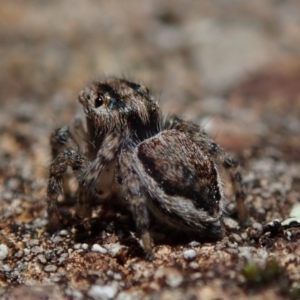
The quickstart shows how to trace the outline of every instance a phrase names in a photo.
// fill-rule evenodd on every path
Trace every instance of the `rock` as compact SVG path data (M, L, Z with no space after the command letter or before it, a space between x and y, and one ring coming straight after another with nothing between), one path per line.
M91 250L97 252L104 254L105 254L109 251L98 244L95 244L93 245Z
M88 292L88 297L89 295L92 299L99 300L105 300L114 299L118 291L117 286L115 285L110 285L105 286L93 285Z
M183 256L186 260L190 260L189 261L194 259L195 257L196 259L197 253L194 249L188 249L190 250L186 250L183 252Z
M4 244L0 244L0 260L2 260L6 259L9 253L8 247Z

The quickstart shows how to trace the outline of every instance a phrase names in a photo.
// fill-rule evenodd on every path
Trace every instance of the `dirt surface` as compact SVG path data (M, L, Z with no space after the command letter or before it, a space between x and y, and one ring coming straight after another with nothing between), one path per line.
M276 1L123 1L95 1L30 1L3 1L0 5L0 138L0 299L7 299L232 299L300 299L300 229L298 219L291 223L290 216L299 217L300 184L300 2L296 0ZM202 125L217 142L240 160L247 193L246 204L250 214L249 224L242 226L235 219L234 201L229 195L224 238L217 242L199 241L193 238L182 237L155 224L152 229L155 242L153 261L146 261L133 225L128 216L121 215L113 219L99 220L95 214L90 232L85 232L79 224L66 224L62 230L51 236L46 230L45 191L50 161L49 136L52 130L61 125L70 123L74 115L80 111L77 95L80 89L93 78L107 75L125 76L148 85L159 100L165 113L177 113ZM67 217L73 207L62 206L61 211ZM277 224L285 220L288 225L283 228ZM271 227L264 226L277 219Z

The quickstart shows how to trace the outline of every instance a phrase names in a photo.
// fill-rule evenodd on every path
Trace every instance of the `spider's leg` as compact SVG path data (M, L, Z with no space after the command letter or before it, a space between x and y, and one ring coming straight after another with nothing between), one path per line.
M144 195L142 187L140 183L140 179L137 173L133 169L132 164L134 163L131 157L130 153L124 153L120 157L120 163L121 173L124 174L123 183L123 187L125 195L127 195L131 211L133 215L136 225L138 231L141 236L142 244L148 258L151 259L153 255L152 252L152 240L150 235L149 228L150 221L149 214L146 204L146 196Z
M83 185L79 183L78 192L78 201L76 207L76 215L81 218L88 218L90 217L92 212L91 207L91 200L93 199L92 190L90 189L86 189Z
M122 138L120 134L116 133L112 133L105 138L97 154L96 158L92 161L90 165L80 177L79 183L88 189L94 188L95 185L99 176L110 162L115 159L120 148L122 142Z
M57 201L59 196L63 191L63 179L68 166L70 166L74 171L79 170L85 167L87 163L86 157L80 153L71 149L68 149L58 155L52 163L50 167L50 173L47 190L47 195L46 199L49 222L50 229L56 229L59 225L59 213L57 205Z
M190 122L182 120L175 116L170 116L166 121L165 125L166 129L175 129L185 133L188 137L198 144L206 153L208 153L217 165L223 167L228 173L231 179L232 184L237 204L237 208L238 216L241 222L246 222L248 218L248 213L244 203L246 195L245 195L239 164L232 158L219 146L210 138L203 132L199 126Z
M78 149L78 145L75 139L75 138L70 132L67 126L62 126L54 131L51 135L50 138L50 144L51 148L52 160L55 160L58 155L64 151L68 149ZM71 192L69 184L69 179L66 173L62 176L62 184L64 195L65 200L67 199L71 199Z
M223 166L226 169L230 176L233 188L235 195L236 202L238 215L239 219L242 223L247 221L249 217L248 212L245 205L245 201L246 195L244 190L244 186L242 182L242 178L240 170L240 167L236 160L227 155L225 155L220 157L220 156L216 158Z

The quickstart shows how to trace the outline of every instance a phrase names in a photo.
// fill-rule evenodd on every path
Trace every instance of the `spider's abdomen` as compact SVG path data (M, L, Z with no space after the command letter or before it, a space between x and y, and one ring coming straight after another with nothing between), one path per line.
M144 187L148 190L151 199L149 207L153 212L169 219L169 223L183 223L187 227L201 227L203 223L217 221L222 214L223 202L223 198L220 179L216 166L213 161L203 150L200 146L190 139L183 133L176 130L166 130L140 144L136 152L136 159L138 171L143 179Z

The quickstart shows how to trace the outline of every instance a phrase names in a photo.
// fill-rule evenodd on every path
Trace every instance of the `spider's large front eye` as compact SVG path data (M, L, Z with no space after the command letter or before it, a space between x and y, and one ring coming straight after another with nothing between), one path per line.
M97 108L101 106L102 106L103 102L103 99L101 97L97 97L99 98L96 98L94 104L95 108Z

